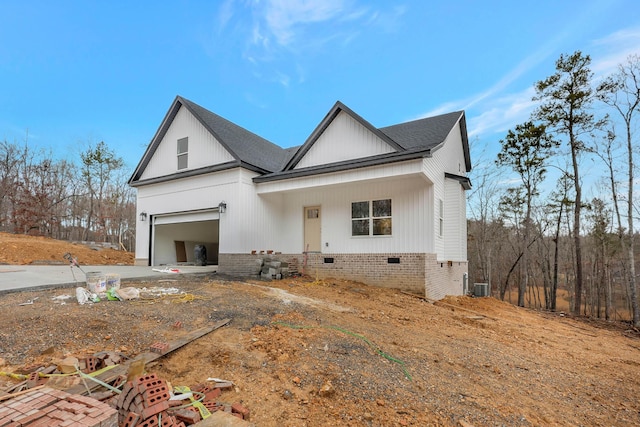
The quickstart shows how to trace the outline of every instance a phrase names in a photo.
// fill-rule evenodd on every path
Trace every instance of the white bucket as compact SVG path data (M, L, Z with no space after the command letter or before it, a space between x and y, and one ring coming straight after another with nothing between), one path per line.
M115 273L109 273L107 274L106 275L106 290L111 289L113 288L117 290L120 289L121 280L120 279L120 275Z
M105 275L101 272L86 272L86 284L89 291L93 293L100 294L106 292L106 280Z

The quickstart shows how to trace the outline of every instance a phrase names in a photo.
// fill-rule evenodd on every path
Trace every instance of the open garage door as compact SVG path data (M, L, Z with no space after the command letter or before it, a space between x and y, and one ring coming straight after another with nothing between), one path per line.
M157 266L164 265L198 265L202 260L203 251L206 255L206 265L217 265L218 261L219 241L219 214L217 210L185 212L175 214L157 215L153 216L151 255L151 265Z

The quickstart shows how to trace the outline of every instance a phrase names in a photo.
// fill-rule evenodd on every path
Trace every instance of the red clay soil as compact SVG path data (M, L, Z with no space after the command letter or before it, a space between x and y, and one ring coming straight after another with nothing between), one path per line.
M134 265L134 253L101 247L98 245L90 245L57 240L49 238L5 233L0 233L0 264L20 265L35 264L68 263L63 257L65 253L70 253L77 258L80 264L89 265Z
M53 365L67 355L81 357L101 351L117 351L134 357L159 341L171 341L186 333L230 317L231 323L146 366L173 385L193 385L212 377L234 381L235 387L228 400L240 402L251 411L251 421L260 426L621 426L640 425L640 340L638 332L625 323L576 319L556 313L532 311L490 298L451 297L435 303L396 290L371 287L361 283L328 279L320 282L302 278L265 282L210 276L167 275L156 281L125 283L136 288L175 287L183 293L176 296L151 296L135 302L104 301L93 305L78 305L72 298L62 305L58 296L74 291L63 289L0 295L0 371L15 372L35 366ZM49 258L39 251L38 258L54 259L69 249L83 256L77 246L56 248ZM15 380L0 375L0 388L15 384ZM46 239L36 239L41 248Z

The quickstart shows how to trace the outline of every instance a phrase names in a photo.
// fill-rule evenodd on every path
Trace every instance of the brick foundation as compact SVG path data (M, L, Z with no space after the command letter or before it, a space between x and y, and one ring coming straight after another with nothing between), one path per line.
M298 271L312 277L325 278L331 277L357 281L376 286L399 289L416 293L431 299L441 299L446 295L462 295L462 278L468 267L466 261L445 262L437 261L435 254L404 253L361 254L332 254L318 253L300 254L226 254L220 253L218 272L225 274L244 276L256 276L260 273L257 267L259 259L272 258L297 266Z

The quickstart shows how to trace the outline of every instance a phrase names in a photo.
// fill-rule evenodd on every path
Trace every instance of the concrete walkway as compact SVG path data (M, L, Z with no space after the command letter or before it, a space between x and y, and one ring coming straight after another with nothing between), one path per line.
M144 266L116 266L112 265L88 266L81 265L82 270L76 267L72 268L68 265L0 265L0 294L20 291L81 286L85 285L85 274L90 272L113 273L120 275L122 281L137 279L154 279L167 278L183 274L213 273L217 271L217 266L173 266L169 267L161 266L152 267ZM179 274L159 271L167 268L177 269Z

